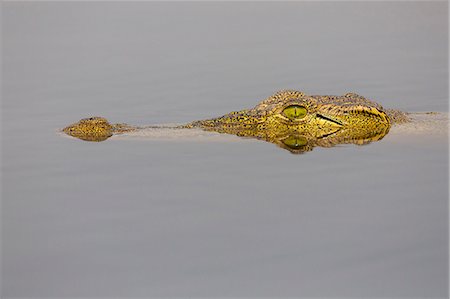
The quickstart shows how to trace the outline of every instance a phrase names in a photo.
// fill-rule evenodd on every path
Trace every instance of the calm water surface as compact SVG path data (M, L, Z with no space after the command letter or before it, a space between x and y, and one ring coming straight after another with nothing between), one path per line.
M279 89L299 89L311 94L343 94L352 90L390 107L410 111L448 111L448 11L447 2L387 2L365 3L346 2L250 3L50 3L2 2L2 263L2 297L263 296L332 297L448 297L448 127L436 134L395 131L379 142L364 146L345 145L334 148L317 148L305 155L293 155L269 143L245 139L113 139L96 144L63 137L56 130L83 117L99 114L113 121L133 124L178 123L221 115L227 112L250 107Z

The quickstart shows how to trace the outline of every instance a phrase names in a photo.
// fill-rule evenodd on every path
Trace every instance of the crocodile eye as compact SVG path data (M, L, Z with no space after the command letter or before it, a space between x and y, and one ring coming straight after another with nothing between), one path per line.
M296 105L292 105L285 108L282 113L287 117L292 120L296 119L300 119L306 116L307 112L306 108L302 106Z

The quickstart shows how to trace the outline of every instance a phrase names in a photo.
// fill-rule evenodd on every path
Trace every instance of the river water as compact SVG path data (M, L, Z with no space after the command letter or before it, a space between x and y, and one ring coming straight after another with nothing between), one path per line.
M332 148L319 148L298 156L267 142L222 135L210 137L174 135L169 138L112 138L103 142L86 142L63 136L57 130L86 116L99 115L114 121L142 125L158 123L183 123L253 106L279 89L298 89L310 94L342 94L353 91L390 107L412 112L437 111L442 121L448 108L448 3L436 2L288 2L284 3L126 2L2 2L2 297L283 297L448 297L448 121L438 123L439 131L413 126L395 128L381 141L362 146L342 145Z

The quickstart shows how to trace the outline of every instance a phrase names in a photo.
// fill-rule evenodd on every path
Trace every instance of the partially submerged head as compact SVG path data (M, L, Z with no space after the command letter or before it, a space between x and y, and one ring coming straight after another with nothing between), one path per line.
M83 140L90 141L102 141L108 138L113 135L113 127L105 118L101 117L91 117L82 119L76 123L70 125L64 128L62 131L69 135Z
M287 90L278 92L260 103L252 109L244 110L230 113L218 118L204 121L194 122L193 126L199 126L210 130L227 131L270 131L280 133L288 131L296 131L311 136L318 137L330 134L342 129L372 130L380 127L389 128L390 124L389 118L380 105L355 94L350 93L343 96L310 96L298 91Z
M364 144L382 139L388 132L391 125L389 117L380 105L354 93L349 93L343 96L310 96L298 91L288 90L278 92L258 104L255 108L230 113L218 118L193 122L185 127L199 127L209 131L232 134L244 137L251 137L268 141L274 143L294 153L299 153L310 150L315 146L331 146L342 143Z

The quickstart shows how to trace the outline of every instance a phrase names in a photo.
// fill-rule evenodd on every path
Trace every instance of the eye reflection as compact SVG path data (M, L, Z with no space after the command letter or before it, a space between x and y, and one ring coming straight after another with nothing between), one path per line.
M287 117L292 120L296 119L300 119L305 117L307 113L307 111L305 107L297 105L292 105L287 107L283 110L283 114Z
M302 136L294 136L292 135L282 140L283 144L292 149L298 149L308 144L306 137Z

